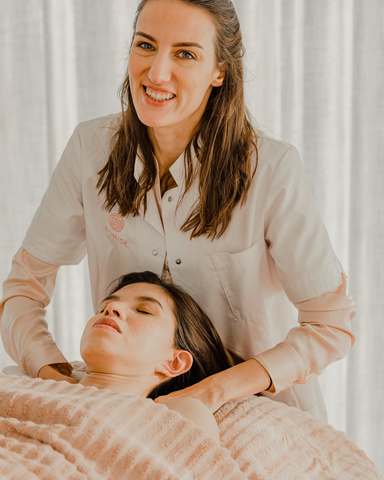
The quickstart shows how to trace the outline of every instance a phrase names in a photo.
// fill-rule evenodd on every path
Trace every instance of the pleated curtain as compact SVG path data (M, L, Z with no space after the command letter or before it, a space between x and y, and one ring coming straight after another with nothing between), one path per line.
M384 0L236 0L235 5L241 23L246 51L244 59L246 70L246 99L255 124L269 135L295 145L300 153L314 197L327 229L334 249L348 275L348 294L353 296L358 310L351 324L357 339L347 357L329 366L319 378L328 411L329 423L337 429L345 432L375 463L380 472L384 474L384 321L384 158ZM119 111L121 107L117 92L126 70L133 18L138 2L133 0L0 0L0 284L4 281L10 270L12 257L21 246L21 242L46 189L51 175L74 128L79 122ZM86 257L79 266L60 267L53 299L47 310L47 322L56 343L68 360L80 359L79 342L86 321L93 315ZM0 368L13 363L0 344Z

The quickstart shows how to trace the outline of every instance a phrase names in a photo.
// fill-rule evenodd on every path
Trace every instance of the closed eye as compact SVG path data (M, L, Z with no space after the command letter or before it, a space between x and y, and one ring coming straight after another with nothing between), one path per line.
M149 312L137 309L136 310L137 312L148 315L151 315L151 313L149 313Z

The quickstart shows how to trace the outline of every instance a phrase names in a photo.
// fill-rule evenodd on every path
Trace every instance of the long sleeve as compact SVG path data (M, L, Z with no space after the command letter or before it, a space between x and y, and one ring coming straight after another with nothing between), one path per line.
M267 392L276 394L296 384L302 384L309 383L321 374L328 365L345 357L356 340L351 328L351 320L355 316L357 309L352 297L346 295L347 281L342 273L342 283L334 291L330 291L311 299L293 304L298 310L298 321L301 325L291 329L288 333L286 339L272 348L254 357L267 371L274 382Z
M46 263L33 256L21 247L13 258L11 272L3 284L3 297L0 304L0 322L1 334L5 350L16 363L33 378L37 377L38 372L44 365L60 363L68 363L56 345L48 331L45 316L46 312L45 308L50 302L55 284L58 266Z

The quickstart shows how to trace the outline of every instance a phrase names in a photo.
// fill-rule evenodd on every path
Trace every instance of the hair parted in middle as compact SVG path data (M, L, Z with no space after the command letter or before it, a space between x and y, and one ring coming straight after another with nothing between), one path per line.
M173 347L187 351L193 356L193 364L187 372L172 378L165 380L154 388L146 397L154 399L160 396L167 395L174 391L181 390L199 382L203 379L246 361L243 357L224 345L216 329L208 316L193 298L179 286L166 283L154 273L149 271L143 272L135 272L123 275L113 282L114 285L107 295L112 295L125 286L137 283L147 283L160 286L172 301L172 309L176 322ZM255 396L264 396L262 392Z
M185 175L185 187L179 203L194 181L197 174L193 167L191 148L194 148L199 164L199 200L181 227L181 231L191 231L191 239L204 235L212 240L221 236L225 231L231 221L233 210L239 202L244 205L258 162L257 135L250 119L250 114L245 104L243 63L244 49L239 21L233 3L228 0L176 0L209 12L215 28L215 52L217 65L225 69L225 77L221 87L213 87L205 111L186 148L184 157ZM155 184L157 172L153 146L150 140L147 128L139 119L132 98L128 71L120 90L122 116L116 132L111 138L110 153L107 163L98 173L99 177L97 184L100 194L105 193L104 208L110 212L115 205L119 205L119 213L123 216L132 215L137 217L142 201L146 212L147 204L147 194ZM145 167L138 184L134 176L134 167L137 154L141 156ZM160 0L142 0L138 5L133 26L132 48L138 19L141 12L148 2Z

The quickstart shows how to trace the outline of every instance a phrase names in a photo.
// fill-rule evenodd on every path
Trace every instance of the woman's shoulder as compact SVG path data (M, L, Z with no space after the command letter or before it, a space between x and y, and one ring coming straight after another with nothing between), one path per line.
M255 127L255 131L257 136L257 144L258 150L265 154L269 154L274 153L278 155L285 154L289 149L294 148L294 145L289 142L273 136L260 129L256 128Z
M104 160L105 155L109 155L110 149L110 142L113 135L116 132L120 125L122 116L122 112L119 112L83 121L76 125L75 132L78 136L82 152L87 158L89 154L98 152Z
M161 403L165 405L170 409L178 412L185 418L193 422L197 427L201 429L210 437L220 444L220 438L218 426L214 417L207 406L201 401L195 398L189 397L184 397L176 399L172 399L163 402L160 400L156 403Z
M285 168L290 169L292 162L296 165L300 157L298 150L294 145L287 141L274 137L259 129L255 129L257 137L257 154L258 168L263 169L267 172L274 171L282 160L284 164L281 165ZM255 154L255 161L256 159L256 152Z
M76 129L81 139L88 138L94 141L98 138L106 139L104 137L108 136L118 128L121 122L122 114L123 113L119 112L82 121L77 124Z

